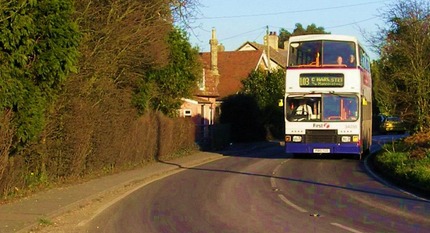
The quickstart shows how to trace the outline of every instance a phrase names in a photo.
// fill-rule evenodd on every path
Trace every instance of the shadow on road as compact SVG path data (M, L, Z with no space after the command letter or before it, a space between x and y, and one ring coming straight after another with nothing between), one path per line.
M244 144L232 145L225 150L217 152L226 156L250 158L275 159L337 159L346 159L355 160L357 159L348 155L324 156L294 157L289 154L285 154L283 146L279 142L273 141L275 142L264 142ZM263 177L268 179L272 178L290 182L296 182L313 185L357 192L398 199L424 203L430 203L426 196L420 195L423 199L408 197L404 195L397 195L384 193L376 191L348 186L342 186L295 178L287 177L283 177L272 175L260 174L222 169L214 169L199 167L187 167L175 163L164 161L160 161L158 162L176 166L181 169L200 171L205 172L211 172L228 173L240 175ZM382 135L378 137L375 137L374 143L375 148L371 152L371 154L375 153L379 150L381 145L390 141L396 140L404 137L404 135ZM370 174L366 171L365 164L361 160L359 165L363 173Z
M161 161L159 162L171 165L176 166L181 169L205 172L224 173L228 173L237 175L252 176L261 177L269 179L272 178L284 181L291 182L295 182L324 187L342 190L348 190L346 191L356 192L381 196L385 198L390 198L404 200L421 203L430 203L430 201L428 200L409 197L402 195L389 194L375 191L371 190L358 188L347 186L342 186L324 183L308 180L287 177L283 177L274 175L261 174L253 173L238 171L223 169L217 169L205 168L201 166L197 167L189 167L183 166L179 164L174 163L165 161Z
M215 152L225 156L238 157L260 158L269 159L279 159L288 158L289 156L285 154L282 146L279 141L264 141L262 142L246 143L232 144L226 149Z

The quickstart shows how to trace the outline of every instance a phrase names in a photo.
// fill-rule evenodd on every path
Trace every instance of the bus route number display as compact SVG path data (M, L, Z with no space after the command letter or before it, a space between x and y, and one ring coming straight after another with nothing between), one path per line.
M299 86L302 87L343 87L344 85L344 75L342 74L300 74L299 81Z

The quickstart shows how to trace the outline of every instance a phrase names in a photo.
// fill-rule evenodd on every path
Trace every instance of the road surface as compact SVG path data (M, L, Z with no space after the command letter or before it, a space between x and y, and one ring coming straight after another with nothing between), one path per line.
M88 232L203 232L353 232L430 232L430 202L411 195L386 185L368 172L365 162L347 158L341 159L323 158L297 159L284 154L281 145L266 148L245 153L233 153L220 160L202 166L191 168L143 187L110 207L85 225ZM391 136L380 136L379 141L390 140Z

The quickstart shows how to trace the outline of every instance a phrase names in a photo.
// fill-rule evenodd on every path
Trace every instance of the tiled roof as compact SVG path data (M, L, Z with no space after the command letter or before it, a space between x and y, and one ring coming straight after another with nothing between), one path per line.
M225 97L229 95L236 94L242 87L241 80L246 79L251 72L257 69L259 64L262 59L263 52L256 50L254 51L230 51L218 52L218 63L219 77L218 92L221 98ZM210 52L200 53L203 60L204 66L206 73L210 73Z
M271 47L270 48L270 56L271 60L272 60L282 67L285 68L287 64L287 51L283 49L278 49L278 51ZM248 42L250 41L246 42L241 46L237 49L237 51L241 50L244 46L248 44L255 48L256 50L260 50L262 51L266 50L266 46L255 42Z

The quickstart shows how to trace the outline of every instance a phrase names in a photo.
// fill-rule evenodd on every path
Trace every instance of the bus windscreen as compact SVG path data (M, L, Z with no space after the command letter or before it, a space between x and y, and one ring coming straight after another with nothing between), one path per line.
M345 95L325 94L320 95L288 97L286 107L287 119L288 121L317 122L325 121L340 122L356 121L358 118L358 97L355 95Z

